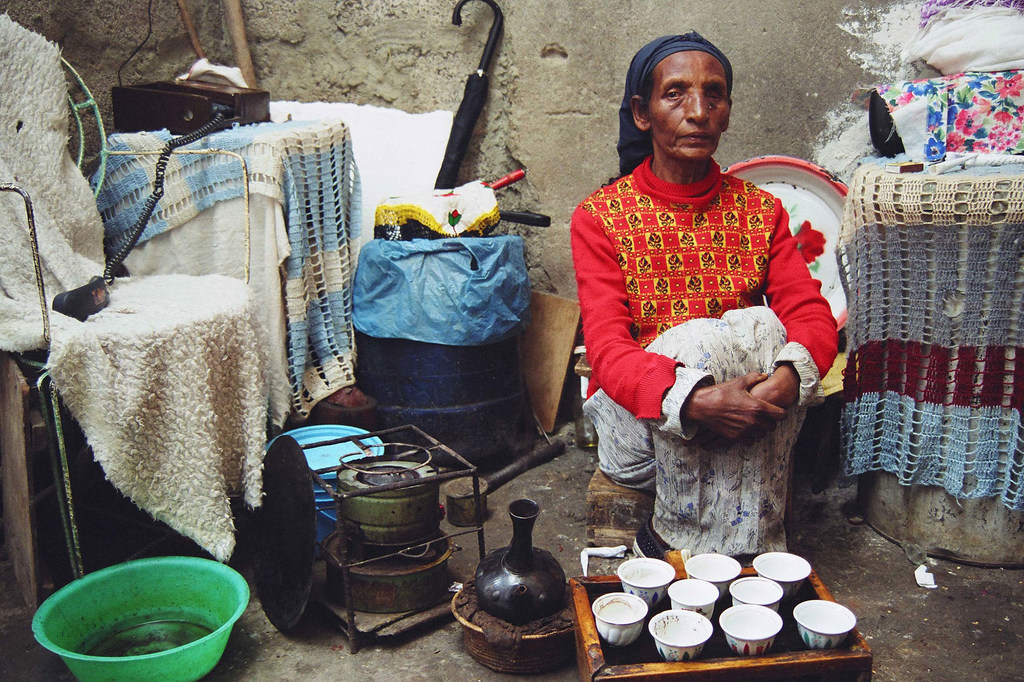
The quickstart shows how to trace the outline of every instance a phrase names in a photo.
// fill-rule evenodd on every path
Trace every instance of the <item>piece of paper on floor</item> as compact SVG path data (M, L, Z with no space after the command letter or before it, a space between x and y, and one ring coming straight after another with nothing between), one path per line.
M934 590L937 586L934 577L928 570L927 565L921 564L915 571L915 576L918 586Z

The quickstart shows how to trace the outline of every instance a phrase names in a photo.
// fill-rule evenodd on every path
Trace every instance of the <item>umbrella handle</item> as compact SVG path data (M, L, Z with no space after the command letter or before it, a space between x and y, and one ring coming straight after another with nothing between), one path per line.
M503 209L500 213L500 220L510 222L538 227L549 227L551 223L550 216L545 215L532 212L520 211L504 211Z
M494 0L480 0L492 8L494 15L488 38L484 50L478 69L479 74L485 73L488 69L499 40L503 31L503 14L500 8ZM471 0L459 0L453 11L452 23L457 26L461 26L462 22L461 12L462 7Z

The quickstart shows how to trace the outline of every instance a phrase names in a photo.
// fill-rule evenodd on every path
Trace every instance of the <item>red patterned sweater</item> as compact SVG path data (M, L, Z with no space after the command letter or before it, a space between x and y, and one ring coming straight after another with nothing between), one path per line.
M723 174L713 160L707 177L691 185L678 185L657 178L650 169L650 157L632 173L594 193L578 206L572 218L571 239L588 359L593 369L590 392L603 388L610 397L639 418L660 418L662 398L675 381L676 361L643 349L662 332L689 319L704 317L720 318L727 310L763 304L762 295L787 329L788 340L805 346L823 377L831 366L837 347L836 324L817 280L812 279L788 227L788 218L778 199L748 182Z

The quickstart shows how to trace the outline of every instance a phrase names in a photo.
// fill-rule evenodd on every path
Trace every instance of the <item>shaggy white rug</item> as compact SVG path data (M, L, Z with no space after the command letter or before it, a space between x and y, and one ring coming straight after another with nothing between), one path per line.
M81 322L52 312L49 367L55 386L85 434L96 458L113 484L140 507L197 542L219 560L227 561L236 543L228 495L241 494L250 506L259 506L262 486L261 470L267 423L266 335L243 281L222 276L167 275L114 282L109 307ZM67 89L57 46L0 14L0 183L12 183L28 192L33 204L48 306L55 294L80 286L103 271L102 227L90 187L67 154ZM0 192L0 349L16 352L46 348L24 204L19 195Z

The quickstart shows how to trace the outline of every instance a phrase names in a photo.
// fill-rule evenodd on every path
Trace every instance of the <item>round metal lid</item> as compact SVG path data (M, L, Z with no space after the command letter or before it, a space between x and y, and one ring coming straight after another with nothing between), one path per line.
M288 632L298 624L306 608L311 592L316 541L316 522L312 478L303 450L293 437L281 436L272 442L264 459L263 476L263 502L256 515L256 543L254 570L257 593L267 618L279 631Z

